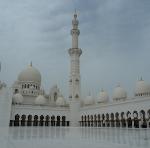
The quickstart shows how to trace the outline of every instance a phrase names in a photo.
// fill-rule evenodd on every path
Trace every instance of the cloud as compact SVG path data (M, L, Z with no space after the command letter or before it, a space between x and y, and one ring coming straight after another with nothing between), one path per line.
M150 74L149 66L150 44L149 46L150 30L150 23L149 19L150 13L150 0L128 0L124 1L118 0L113 1L111 0L71 0L54 1L50 0L30 0L22 1L16 0L12 1L8 0L4 1L0 0L0 61L2 61L2 66L1 79L7 82L9 86L17 79L17 76L22 69L26 67L32 59L34 65L41 71L43 84L47 91L56 83L60 86L66 97L68 96L68 87L69 67L70 61L67 49L71 47L71 37L70 33L72 16L75 8L77 9L80 23L79 27L81 32L79 39L79 47L83 49L83 54L81 57L81 66L82 90L83 96L87 95L90 89L95 97L102 87L108 90L111 96L113 89L119 81L125 88L126 88L130 96L133 95L134 87L137 77L142 75L144 79L150 82L149 72Z

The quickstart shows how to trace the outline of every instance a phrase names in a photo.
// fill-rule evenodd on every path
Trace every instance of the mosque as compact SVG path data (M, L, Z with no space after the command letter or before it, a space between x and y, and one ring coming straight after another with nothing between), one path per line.
M97 98L94 99L90 94L84 100L81 96L80 87L80 58L82 51L78 46L78 37L80 33L78 26L79 22L77 18L76 12L73 17L71 34L72 38L72 47L68 51L70 58L70 76L68 80L69 88L69 101L63 97L62 93L57 85L53 86L47 95L44 90L41 86L41 75L37 68L36 68L31 64L24 70L20 72L17 79L12 86L11 89L7 89L7 87L5 83L0 82L0 98L4 101L6 97L10 102L9 122L9 126L73 126L96 127L113 127L136 128L150 128L150 87L142 78L137 81L135 87L134 97L128 97L125 89L121 85L117 85L114 89L112 97L112 101L109 100L109 96L106 90L102 89L99 93Z

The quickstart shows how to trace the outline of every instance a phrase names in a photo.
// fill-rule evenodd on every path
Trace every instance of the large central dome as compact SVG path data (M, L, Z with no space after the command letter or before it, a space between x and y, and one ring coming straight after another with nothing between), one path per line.
M22 82L30 82L41 83L41 75L39 71L35 68L31 65L33 64L30 64L27 68L20 73L18 77L18 80Z

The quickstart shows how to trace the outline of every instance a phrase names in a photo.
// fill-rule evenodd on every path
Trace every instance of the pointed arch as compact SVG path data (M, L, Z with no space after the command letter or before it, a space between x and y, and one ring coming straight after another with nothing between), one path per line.
M38 126L38 115L34 115L33 126Z
M94 118L94 127L97 127L97 115L95 113Z
M112 113L110 114L111 118L111 121L110 119L111 123L111 127L114 127L115 126L114 121L115 123L114 117L114 113Z
M21 118L21 126L25 126L26 120L26 115L22 115Z
M147 128L146 114L144 110L142 110L140 111L140 115L141 127L143 128Z
M60 119L60 116L58 115L57 117L56 126L60 126L60 121L61 123Z
M148 120L147 118L148 124L149 129L150 127L150 108L147 112L147 114Z
M90 115L90 122L91 122L90 126L93 127L93 115Z
M133 118L134 126L135 128L139 128L139 124L138 113L137 111L133 111Z
M89 128L90 126L90 116L88 114L87 118L87 122Z
M126 127L126 123L125 114L124 112L121 112L120 116L121 114L121 121L122 127Z
M27 120L27 126L32 126L32 115L28 115Z
M19 126L20 117L19 114L17 114L15 115L14 126Z
M101 127L101 117L99 113L98 116L98 127Z
M126 114L127 118L127 126L130 128L132 128L132 124L131 113L129 110Z
M46 115L45 120L45 126L49 126L49 121L50 123L49 119L50 121L50 116L48 115Z
M43 126L44 124L44 115L41 115L40 117L39 126Z
M51 126L55 126L55 116L53 114L51 117Z
M62 126L66 126L66 116L62 116ZM83 115L82 117L82 122L83 120Z
M106 126L109 127L110 126L109 119L109 114L107 112L106 117Z

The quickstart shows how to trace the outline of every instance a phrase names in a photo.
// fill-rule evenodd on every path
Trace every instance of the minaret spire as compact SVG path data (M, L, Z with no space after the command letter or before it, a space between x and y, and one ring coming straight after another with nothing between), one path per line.
M78 37L80 33L80 30L78 28L79 20L78 22L77 16L76 9L74 15L72 22L72 27L73 27L71 31L72 39L72 48L78 48Z

